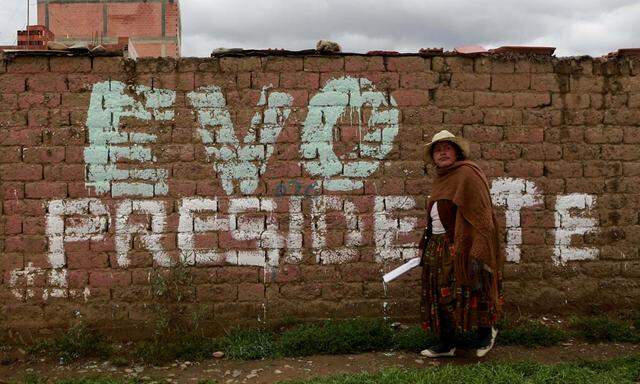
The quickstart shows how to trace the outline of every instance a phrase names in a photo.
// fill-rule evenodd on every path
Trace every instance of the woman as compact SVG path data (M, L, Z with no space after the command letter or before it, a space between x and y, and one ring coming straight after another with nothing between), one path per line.
M422 356L432 357L455 356L456 346L460 345L460 334L473 332L477 356L482 357L492 348L497 332L495 325L499 318L503 304L502 289L502 270L504 261L499 248L497 222L491 201L489 185L482 170L468 159L470 146L466 140L443 130L435 135L426 148L426 160L436 165L436 173L428 203L429 220L423 240L421 314L424 328L438 334L440 343L421 352Z

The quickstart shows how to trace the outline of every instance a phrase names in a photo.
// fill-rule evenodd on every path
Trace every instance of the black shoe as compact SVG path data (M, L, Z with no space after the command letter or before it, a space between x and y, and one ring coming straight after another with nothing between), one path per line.
M499 331L491 326L490 332L479 340L478 349L477 347L476 353L477 357L482 357L486 355L490 351L494 345L498 332Z
M433 347L421 351L420 355L427 357L433 358L440 357L451 357L455 356L456 348L449 343L443 343L441 342Z

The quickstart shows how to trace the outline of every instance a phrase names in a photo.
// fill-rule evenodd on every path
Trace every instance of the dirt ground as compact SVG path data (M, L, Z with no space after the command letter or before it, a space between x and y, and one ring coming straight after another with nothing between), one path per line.
M201 362L178 362L164 366L151 366L133 365L126 367L116 367L107 362L85 361L66 366L60 365L52 361L43 360L32 362L20 358L16 361L4 361L0 368L0 384L23 379L26 374L32 373L44 378L53 379L90 377L137 378L147 382L196 383L200 380L213 379L220 383L242 383L257 384L325 376L341 373L372 372L391 367L402 368L425 368L447 364L474 364L480 361L536 361L542 363L559 363L584 359L591 360L603 360L640 353L640 345L619 343L591 344L580 342L570 342L559 346L543 348L528 348L509 346L498 346L482 360L473 357L470 352L462 351L459 357L446 359L431 359L423 358L416 354L401 352L381 352L352 355L330 356L312 356L300 358L289 358L269 360L237 361L222 359L213 359Z

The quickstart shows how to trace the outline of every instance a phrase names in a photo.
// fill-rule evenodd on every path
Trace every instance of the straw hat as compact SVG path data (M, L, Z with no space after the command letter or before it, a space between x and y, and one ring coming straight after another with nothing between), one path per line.
M434 135L431 142L425 146L425 156L427 160L433 163L433 159L431 154L432 146L439 142L446 141L453 143L460 149L464 158L468 159L470 154L469 143L467 140L461 137L457 137L450 132L446 130L442 130Z

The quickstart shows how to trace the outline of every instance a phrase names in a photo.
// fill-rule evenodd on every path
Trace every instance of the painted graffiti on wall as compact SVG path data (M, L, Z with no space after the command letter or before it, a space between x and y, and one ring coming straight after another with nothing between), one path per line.
M522 243L522 237L521 218L520 213L522 208L531 207L542 204L542 196L535 184L535 183L521 179L501 177L493 180L491 191L492 198L494 205L505 207L506 231L506 244L505 248L507 261L516 262L520 262L520 246Z
M590 216L590 212L594 205L596 199L593 195L575 193L557 197L555 207L555 227L556 225L555 238L554 257L553 262L556 264L562 264L572 260L581 260L596 259L599 253L597 248L589 247L578 247L572 246L572 236L577 235L583 235L595 231L597 228L598 222L596 218Z
M124 131L123 127L125 118L133 118L141 120L151 127L161 122L174 120L174 112L171 108L175 102L176 93L170 90L154 89L144 86L137 86L131 89L121 82L115 81L108 81L94 84L86 121L89 143L85 149L84 156L87 167L86 186L94 188L99 195L110 193L114 197L126 195L149 197L168 194L168 170L152 167L156 159L149 145L158 139L154 133ZM127 162L128 167L123 167L122 162ZM131 168L131 163L137 165Z
M252 194L258 186L260 175L264 174L268 160L272 156L275 144L291 111L290 109L293 99L291 95L280 92L268 92L269 87L264 87L257 105L266 107L264 112L256 112L251 121L251 125L241 142L233 123L221 88L209 85L187 95L196 112L199 125L198 132L205 146L207 153L213 160L214 168L220 175L222 185L226 193L230 195L234 192L234 182L238 182L239 191L245 195Z
M179 220L170 224L168 201L153 198L169 193L169 171L158 164L153 148L159 138L153 130L173 121L176 96L174 91L138 86L131 87L115 80L94 84L88 111L87 126L89 142L83 153L87 168L85 186L101 196L109 195L120 199L94 198L54 200L47 204L46 229L49 245L48 260L50 268L37 268L31 264L11 272L9 283L17 299L29 299L36 295L39 280L44 277L48 281L41 297L90 297L89 288L69 289L66 248L77 242L114 242L117 268L131 268L131 252L145 251L156 266L167 267L179 262L192 266L239 265L264 267L264 274L275 272L280 265L302 263L307 252L316 264L338 264L362 260L361 247L374 248L372 261L382 264L388 261L408 259L419 256L418 241L425 225L425 212L419 212L415 196L371 196L357 201L349 195L317 195L318 191L348 191L360 189L390 153L399 130L399 111L393 98L376 88L368 79L341 77L330 81L310 100L307 117L301 128L300 166L316 180L307 185L294 180L278 186L275 198L253 196L274 152L275 145L289 118L294 100L290 94L274 91L269 85L262 89L255 113L243 137L234 123L222 90L216 86L203 87L186 95L195 118L194 134L199 138L227 196L211 197L184 197L175 204ZM556 196L554 263L598 258L598 249L572 246L572 237L596 230L598 221L589 215L596 198L583 194ZM492 181L491 192L494 204L505 208L507 259L517 263L521 261L522 232L521 211L542 205L543 194L533 181L515 178L498 178ZM349 135L354 139L351 149L338 151L334 144L337 135ZM164 241L168 234L175 234L174 250ZM303 204L309 204L309 214L304 213Z
M375 90L375 86L367 79L345 77L329 81L321 91L310 100L308 113L302 132L300 153L303 160L302 164L309 174L322 178L323 187L330 191L346 191L362 188L363 180L375 172L382 161L393 148L393 142L399 131L399 112L392 96L389 103L385 94ZM334 129L339 119L347 119L346 127L354 127L359 142L347 155L337 156L333 146Z

